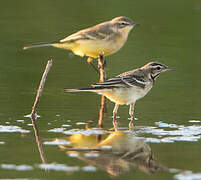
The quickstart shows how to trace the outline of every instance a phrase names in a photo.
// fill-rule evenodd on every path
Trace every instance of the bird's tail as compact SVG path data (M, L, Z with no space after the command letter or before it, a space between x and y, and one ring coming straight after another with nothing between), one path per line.
M50 43L39 43L28 45L23 47L24 50L32 48L44 47L49 46L53 46L59 42L52 42Z
M94 87L90 88L83 88L69 89L64 89L64 92L96 92L101 89L93 88Z

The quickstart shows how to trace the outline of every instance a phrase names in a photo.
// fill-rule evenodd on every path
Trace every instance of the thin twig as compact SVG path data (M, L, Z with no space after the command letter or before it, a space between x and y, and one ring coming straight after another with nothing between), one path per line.
M32 122L33 127L35 135L36 142L37 144L41 159L43 163L46 163L46 160L45 155L43 150L41 141L40 140L39 134L39 130L36 123L37 113L37 111L36 111L39 104L40 98L42 94L42 93L45 83L47 76L48 73L52 65L52 60L49 60L47 63L46 67L41 80L40 83L35 100L34 105L33 103L32 111L30 115Z
M39 104L40 98L42 94L42 93L45 83L47 76L48 73L52 65L52 60L49 60L47 63L46 67L41 80L40 83L37 93L37 95L34 103L32 108L31 117L34 116L38 115L35 113L37 113L36 111Z

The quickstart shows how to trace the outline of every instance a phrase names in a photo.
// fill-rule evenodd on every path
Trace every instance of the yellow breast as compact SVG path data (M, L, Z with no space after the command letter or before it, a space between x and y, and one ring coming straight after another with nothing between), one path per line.
M124 44L126 40L124 38L120 37L114 37L114 39L112 38L108 38L101 40L81 40L75 44L78 44L72 48L73 53L80 56L87 56L95 58L99 57L100 53L102 53L106 56L114 53L120 49Z

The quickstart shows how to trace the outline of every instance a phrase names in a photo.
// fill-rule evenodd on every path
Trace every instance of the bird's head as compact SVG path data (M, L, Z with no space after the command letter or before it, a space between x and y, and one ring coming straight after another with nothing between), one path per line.
M174 69L170 68L167 66L163 64L156 62L151 62L147 64L140 69L142 69L146 70L146 71L154 81L160 74L161 73L167 71L172 70Z
M121 17L117 17L111 20L111 22L113 25L113 26L118 32L123 33L128 35L128 34L134 26L140 25L135 23L134 24L133 20L130 19L130 18L123 16L119 16Z

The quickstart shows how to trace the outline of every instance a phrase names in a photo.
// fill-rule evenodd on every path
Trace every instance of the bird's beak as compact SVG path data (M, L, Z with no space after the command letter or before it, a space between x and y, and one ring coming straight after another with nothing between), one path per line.
M174 68L172 68L168 67L164 70L167 71L171 71L176 69Z
M139 26L141 24L132 23L131 26Z

